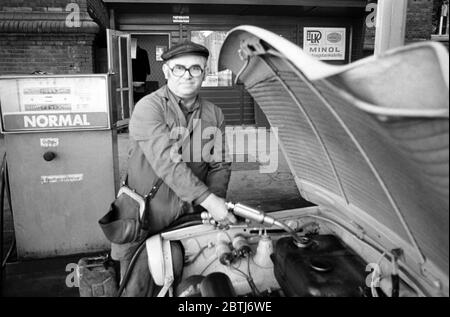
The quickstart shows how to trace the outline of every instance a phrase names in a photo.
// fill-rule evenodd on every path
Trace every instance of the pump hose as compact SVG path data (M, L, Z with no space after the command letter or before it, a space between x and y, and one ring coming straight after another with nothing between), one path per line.
M15 235L13 235L11 244L4 258L3 255L4 247L3 249L4 241L4 207L5 189L7 192L7 197L10 210L11 214L11 218L13 215L9 183L9 179L7 171L6 153L5 153L2 160L0 176L1 187L0 190L0 231L1 229L0 238L0 252L2 260L0 272L0 295L2 295L3 285L3 271L6 266L6 263L14 249L15 243Z
M1 233L0 240L0 251L2 259L2 264L3 262L3 243L4 235L3 237L4 231L4 201L5 181L4 173L5 157L4 155L1 167L0 178L1 183L0 194L0 213L1 211L0 218ZM2 273L3 271L3 264L2 266Z
M14 235L10 246L7 252L5 257L3 259L3 243L4 235L3 237L4 229L4 207L5 189L7 195L8 203L11 213L11 217L13 217L13 213L12 209L10 188L9 183L9 178L7 170L7 166L6 153L5 153L2 160L0 178L1 183L0 196L0 214L1 212L0 218L1 240L0 253L2 257L2 265L1 270L3 271L7 261L11 254L14 248L15 244L15 237Z

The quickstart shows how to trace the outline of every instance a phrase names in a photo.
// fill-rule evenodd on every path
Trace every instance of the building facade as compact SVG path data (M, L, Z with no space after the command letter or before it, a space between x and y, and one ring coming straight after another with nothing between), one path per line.
M228 71L218 72L218 54L227 32L238 25L255 25L276 33L304 48L315 32L332 31L339 34L340 54L322 54L320 58L328 63L341 64L352 62L373 53L374 27L370 27L370 5L373 0L285 0L281 1L255 0L208 1L204 0L179 1L137 0L5 0L0 3L0 74L30 74L34 72L44 72L56 74L87 73L105 73L109 71L106 29L116 30L132 36L132 57L137 48L147 54L147 59L133 58L137 70L148 64L149 69L143 86L134 88L135 99L163 85L165 81L161 70L162 62L160 56L163 51L182 40L189 39L207 46L211 53L207 75L201 94L222 108L228 125L254 125L267 126L264 116L242 85L234 83L235 74ZM409 0L406 31L406 42L426 40L431 38L433 0Z

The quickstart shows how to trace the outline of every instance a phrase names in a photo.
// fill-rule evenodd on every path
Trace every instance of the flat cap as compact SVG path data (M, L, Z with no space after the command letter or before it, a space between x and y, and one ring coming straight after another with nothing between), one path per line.
M190 41L184 41L180 43L173 46L168 50L161 55L161 58L165 61L166 61L173 58L178 56L190 54L191 55L199 55L208 58L209 54L209 50L204 46Z

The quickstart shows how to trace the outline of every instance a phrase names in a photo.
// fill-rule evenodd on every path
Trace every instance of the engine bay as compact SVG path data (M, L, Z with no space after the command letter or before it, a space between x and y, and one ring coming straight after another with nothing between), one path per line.
M316 296L320 297L327 296L364 296L368 294L368 290L365 284L365 262L357 255L347 247L342 244L336 236L315 234L306 239L304 248L297 247L293 242L291 237L275 234L269 234L263 231L262 235L245 236L239 233L233 236L229 233L219 232L215 239L207 243L206 247L197 239L190 238L183 242L187 256L182 279L189 281L178 285L176 296L196 296L201 295L209 297L228 295L233 296ZM219 276L218 272L226 275L230 282L226 284L226 278ZM205 286L204 282L206 277L210 277L207 281L209 286ZM195 258L201 251L201 255Z
M359 227L353 223L338 217L336 212L315 206L263 214L244 206L248 217L243 219L241 211L236 224L219 224L205 216L188 222L182 221L165 231L144 240L135 251L118 289L105 282L111 282L114 274L105 270L105 263L109 263L107 258L101 257L101 264L90 264L80 259L80 295L85 296L94 296L95 285L112 286L102 292L111 296L120 296L140 251L147 249L148 267L155 286L151 296L188 297L411 297L426 296L429 292L423 279L412 270L407 261L409 251L396 247L392 248L395 244L380 244L361 231L351 230ZM94 268L101 268L101 274L90 271Z
M301 238L302 244L295 243L292 234L276 227L270 227L246 221L224 228L203 225L190 227L168 233L168 237L180 241L184 249L184 265L181 278L173 290L173 295L180 297L312 297L380 297L391 296L396 282L392 278L391 263L384 254L380 255L372 252L360 252L365 249L355 244L353 248L348 245L350 235L341 235L338 228L327 222L307 217L299 218L287 217L285 221ZM418 296L418 292L403 281L399 281L402 296ZM374 266L379 263L379 268Z

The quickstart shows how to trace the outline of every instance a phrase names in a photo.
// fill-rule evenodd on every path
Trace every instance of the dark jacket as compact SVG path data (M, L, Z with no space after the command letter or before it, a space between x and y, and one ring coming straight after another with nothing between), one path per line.
M128 165L128 185L138 193L144 195L148 193L159 176L164 181L151 204L150 224L152 233L158 232L166 227L181 215L193 212L193 206L201 203L209 193L213 193L221 197L225 198L231 171L231 162L225 162L225 130L224 118L221 109L209 102L199 97L188 123L181 109L166 86L139 100L135 108L129 125L130 139L130 147ZM215 160L210 161L208 157L200 153L211 148L215 156ZM177 162L172 159L177 148L183 149L177 152L182 153L183 161ZM221 147L211 146L222 137ZM193 153L190 162L184 155L189 152ZM186 131L186 135L177 135L177 126L180 132ZM208 134L215 130L217 134Z

